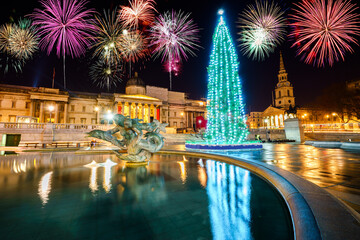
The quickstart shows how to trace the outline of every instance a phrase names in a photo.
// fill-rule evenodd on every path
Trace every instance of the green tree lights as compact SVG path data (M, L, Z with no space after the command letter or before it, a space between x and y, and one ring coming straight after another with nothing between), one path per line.
M218 25L213 36L213 46L210 57L210 63L208 69L208 92L207 117L208 121L205 136L209 142L217 144L238 144L246 140L248 133L246 124L245 107L243 103L242 92L238 70L239 62L230 34L222 15L222 12L219 11L220 16Z

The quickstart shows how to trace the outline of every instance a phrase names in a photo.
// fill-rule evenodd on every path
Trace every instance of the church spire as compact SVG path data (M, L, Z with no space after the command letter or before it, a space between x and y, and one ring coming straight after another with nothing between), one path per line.
M280 50L280 65L279 74L286 73L285 66L284 68L284 63L282 53Z

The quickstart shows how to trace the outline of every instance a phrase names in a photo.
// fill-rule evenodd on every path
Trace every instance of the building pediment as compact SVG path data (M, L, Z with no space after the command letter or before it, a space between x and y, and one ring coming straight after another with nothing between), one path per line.
M135 95L130 95L126 94L120 95L120 94L115 96L115 101L119 102L123 102L148 103L160 105L162 105L162 101L160 99L144 95L139 94Z
M264 116L262 117L269 116L283 114L284 114L285 111L282 109L271 106L269 106L263 113L262 115Z
M30 96L30 99L35 100L55 101L62 102L68 102L69 95L61 94L44 93L40 92L29 92Z

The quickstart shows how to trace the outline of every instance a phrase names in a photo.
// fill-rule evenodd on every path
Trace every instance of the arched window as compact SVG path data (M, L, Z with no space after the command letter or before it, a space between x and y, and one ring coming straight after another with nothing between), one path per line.
M281 96L281 91L279 91L278 93L279 99Z
M290 92L291 91L287 90L287 95L290 96Z

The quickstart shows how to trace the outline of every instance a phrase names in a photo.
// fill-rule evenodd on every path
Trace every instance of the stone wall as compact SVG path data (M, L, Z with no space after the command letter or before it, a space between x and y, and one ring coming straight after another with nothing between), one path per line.
M260 136L262 140L266 140L269 138L272 140L282 140L286 139L285 135L285 131L282 129L249 129L250 133L248 137L248 140L255 140L255 135L260 135Z
M360 141L360 131L359 133L349 132L305 132L305 139L308 140L327 141L349 141L350 138L351 140L352 141Z

